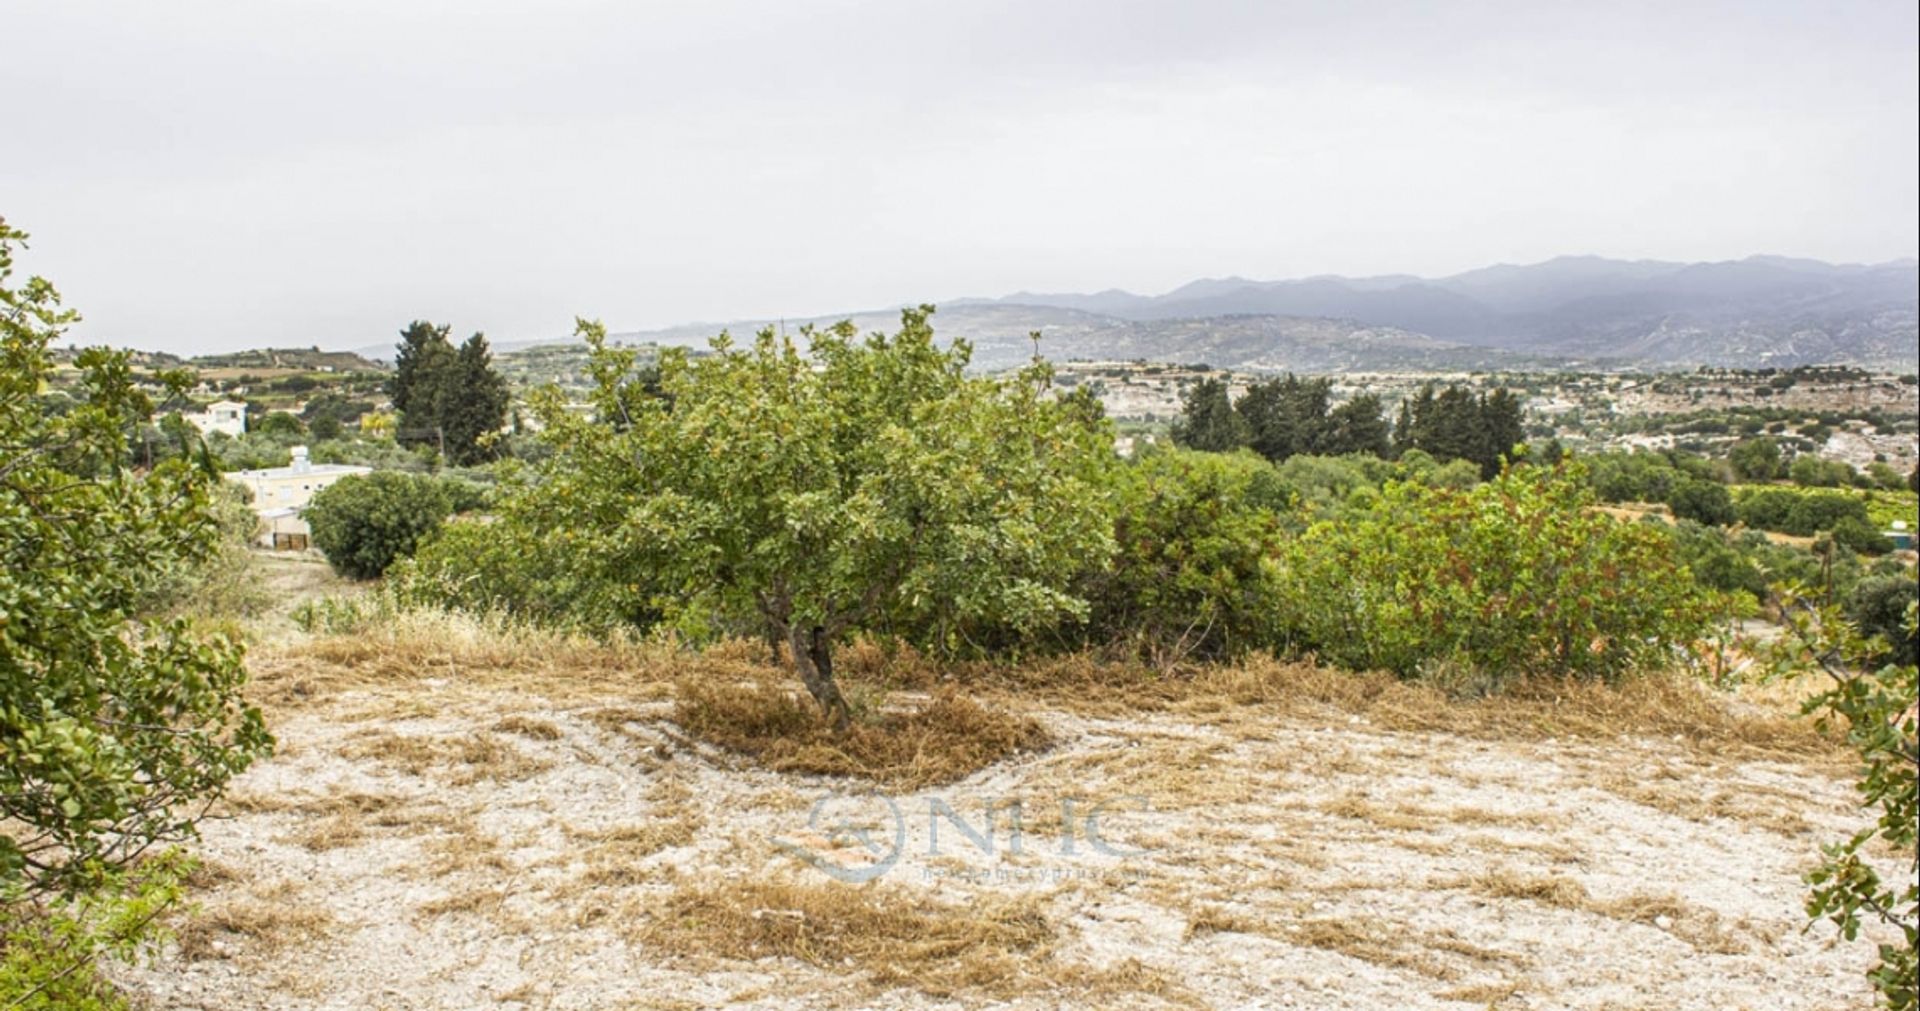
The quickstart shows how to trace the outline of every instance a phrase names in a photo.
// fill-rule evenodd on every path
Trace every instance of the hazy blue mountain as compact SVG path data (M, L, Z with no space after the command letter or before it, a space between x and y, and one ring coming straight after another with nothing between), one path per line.
M1037 350L1031 334L1039 332L1038 352L1053 360L1148 360L1279 371L1326 372L1520 367L1566 364L1499 349L1464 345L1397 328L1337 319L1250 314L1135 320L1064 307L960 299L940 306L932 320L939 336L965 338L973 348L973 366L984 371L1023 365ZM900 324L898 308L786 321L743 320L726 327L736 335L770 325L783 325L790 334L807 324L823 325L849 318L863 332L891 330ZM722 328L714 324L615 334L623 342L701 347Z
M1238 277L1195 281L1155 297L1110 290L1094 296L1017 294L996 301L1004 304L1078 308L1142 322L1249 315L1343 319L1359 325L1400 329L1445 341L1544 356L1583 359L1627 357L1649 365L1855 363L1910 370L1920 363L1913 320L1920 305L1920 269L1911 259L1876 265L1843 264L1776 256L1756 256L1737 261L1696 263L1569 256L1529 265L1498 265L1431 280L1403 276L1256 281Z
M1200 279L1158 296L1111 289L1087 294L1021 292L999 298L964 298L942 303L934 321L938 333L970 340L976 368L997 369L1021 364L1035 352L1030 333L1041 332L1040 352L1054 359L1145 359L1243 368L1324 372L1433 368L1780 366L1843 362L1910 372L1919 370L1920 265L1909 259L1871 266L1771 256L1706 264L1568 256L1529 265L1498 265L1434 279L1397 275L1261 281L1238 277ZM742 336L764 326L798 327L850 318L862 331L891 330L899 323L898 307L799 319L698 323L615 336L628 342L702 347L723 328ZM363 349L370 357L391 358L389 346ZM503 352L547 341L497 343Z

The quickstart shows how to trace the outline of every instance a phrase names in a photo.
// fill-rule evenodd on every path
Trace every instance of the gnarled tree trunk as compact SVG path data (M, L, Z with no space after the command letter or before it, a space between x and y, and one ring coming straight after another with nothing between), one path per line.
M786 628L786 636L796 672L827 717L832 720L836 732L845 731L850 724L850 710L833 677L830 639L824 627L814 626L808 629L790 623Z

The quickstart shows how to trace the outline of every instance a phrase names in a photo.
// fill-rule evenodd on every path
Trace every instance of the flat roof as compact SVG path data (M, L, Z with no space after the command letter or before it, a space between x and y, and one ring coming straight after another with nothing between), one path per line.
M227 472L226 477L257 477L266 478L324 474L348 474L371 473L374 468L358 465L326 464L310 464L299 469L295 466Z

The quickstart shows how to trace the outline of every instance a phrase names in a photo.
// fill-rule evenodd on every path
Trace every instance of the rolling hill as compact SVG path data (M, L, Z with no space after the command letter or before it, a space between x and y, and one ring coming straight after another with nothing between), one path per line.
M1550 359L1613 359L1654 366L1846 363L1912 371L1920 357L1915 345L1918 272L1912 260L1863 266L1767 256L1713 263L1614 260L1578 255L1525 266L1498 265L1433 280L1400 275L1366 278L1327 276L1293 280L1205 279L1154 297L1113 290L1090 295L1020 293L997 299L964 300L965 304L1016 305L1089 311L1140 323L1201 320L1252 315L1332 319L1423 335L1440 342L1517 352Z
M1496 265L1436 279L1399 275L1261 281L1235 277L1196 280L1158 296L1111 289L1085 294L1020 292L997 298L961 298L940 303L935 325L944 336L964 336L974 344L974 367L989 371L1021 364L1035 352L1030 333L1041 333L1040 351L1052 359L1143 359L1259 370L1323 372L1527 368L1688 368L1701 365L1752 367L1846 364L1910 373L1919 370L1920 266L1910 259L1868 266L1769 256L1706 264L1568 256L1529 265ZM891 329L899 323L897 307L785 320L751 319L615 334L626 343L701 347L723 328L741 337L767 325L789 329L850 319L863 331ZM497 342L499 353L555 341ZM384 358L379 347L361 353Z

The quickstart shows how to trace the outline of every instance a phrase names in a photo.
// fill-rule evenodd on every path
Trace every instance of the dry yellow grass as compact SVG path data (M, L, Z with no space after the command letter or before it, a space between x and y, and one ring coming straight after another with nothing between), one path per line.
M1455 981L1469 970L1520 963L1522 957L1470 943L1450 931L1420 931L1401 926L1389 929L1357 917L1304 916L1304 904L1295 903L1287 908L1269 909L1260 917L1207 903L1190 910L1186 936L1190 938L1215 933L1235 933L1266 937L1293 946L1319 948L1388 968L1410 971L1436 980Z
M1641 678L1616 687L1546 680L1517 685L1507 697L1465 698L1440 686L1267 659L1159 671L1090 653L1006 664L936 664L910 650L857 640L836 655L844 686L864 715L853 733L833 736L798 683L759 642L731 642L700 652L623 639L606 642L426 613L355 633L268 643L252 656L260 695L290 719L282 792L237 793L225 805L257 842L291 842L330 857L270 846L216 851L247 872L207 872L210 911L183 931L183 951L238 959L202 974L311 976L269 987L272 996L337 997L356 981L335 963L372 954L368 930L329 930L330 888L353 893L354 924L439 937L439 916L497 964L537 925L650 979L646 1007L677 999L688 973L719 967L753 977L734 1000L869 1006L902 986L954 1004L1032 997L1040 1007L1202 1003L1173 977L1195 971L1214 1005L1337 962L1325 951L1393 970L1366 976L1473 1001L1497 1002L1516 992L1592 996L1570 967L1590 955L1615 967L1614 952L1555 952L1555 929L1522 933L1542 921L1622 932L1657 927L1705 952L1748 952L1776 928L1790 941L1798 923L1737 903L1720 913L1668 895L1622 894L1620 862L1553 790L1569 780L1669 813L1776 827L1834 806L1808 768L1729 771L1736 760L1758 757L1818 767L1844 754L1769 694L1732 699L1676 678ZM928 859L960 885L854 887L796 872L763 844L798 825L817 782L737 772L748 761L771 770L858 776L905 788L950 782L1024 749L1046 748L1045 720L1059 746L993 776L1022 799L1025 832L1059 832L1060 795L1136 796L1174 828L1116 820L1114 840L1169 852L1159 875L1082 879L1052 892L966 888L966 859ZM1433 889L1473 892L1459 913L1407 914ZM314 797L302 775L310 766L369 792ZM251 884L313 873L310 896ZM361 887L376 856L403 889ZM871 701L906 687L932 694L893 708ZM408 999L447 992L443 978L407 982ZM1510 859L1516 868L1434 879ZM1698 830L1639 810L1656 829ZM688 733L750 760L692 745ZM550 1000L543 988L495 991ZM299 990L324 977L333 992Z
M717 682L705 679L682 679L674 719L693 736L746 755L772 770L859 777L897 787L914 788L951 782L1014 754L1039 750L1051 743L1043 727L1034 719L988 708L952 691L939 691L929 704L904 713L868 713L842 734L833 732L810 701L764 678L749 681Z
M1531 875L1498 867L1481 873L1434 883L1436 887L1469 890L1492 898L1522 899L1557 908L1581 911L1619 921L1658 926L1701 950L1725 954L1739 954L1750 948L1721 917L1710 909L1692 907L1670 894L1633 893L1616 899L1601 899L1591 894L1581 883L1568 877Z
M585 868L578 880L579 885L592 888L629 886L644 883L654 876L641 865L643 859L663 850L692 843L700 826L698 821L691 818L675 818L592 831L569 830L569 837L582 847L576 855Z
M398 733L383 728L361 732L352 744L341 750L346 757L377 762L411 776L423 776L444 770L448 783L462 785L482 780L507 781L527 778L549 768L550 763L532 756L491 734L480 733L450 736Z
M1804 803L1804 798L1748 782L1732 789L1690 779L1682 780L1657 774L1651 778L1609 769L1596 779L1597 785L1623 799L1692 821L1703 822L1718 818L1733 820L1791 838L1813 833L1813 825L1795 809L1796 803Z
M1035 985L1034 975L1047 969L1056 933L1035 898L984 898L966 907L943 904L921 895L871 885L858 888L835 882L805 883L784 879L710 881L679 888L661 902L647 901L650 917L635 926L636 940L686 956L750 960L782 955L827 968L853 967L878 987L909 986L938 998L973 989L996 994L1016 993Z
M492 725L492 730L517 734L539 741L552 741L561 739L564 735L563 731L551 721L515 714L501 718Z
M181 957L191 961L239 956L261 957L311 943L324 936L335 920L323 905L306 900L292 882L282 881L251 891L248 895L224 900L189 910L173 929Z
M1672 738L1727 758L1774 757L1835 763L1846 761L1843 746L1797 715L1791 689L1756 689L1735 701L1679 674L1632 677L1616 686L1552 678L1521 681L1492 697L1457 699L1435 684L1404 681L1382 673L1353 673L1256 654L1238 663L1157 669L1088 652L1005 663L935 663L907 648L862 638L839 651L842 685L854 697L891 687L951 686L979 702L1015 709L1039 704L1097 716L1169 710L1252 734L1272 715L1360 715L1376 730L1436 731L1486 739L1616 739L1622 735ZM657 717L618 702L678 698L682 713L689 707L688 685L708 686L709 697L693 699L733 710L716 716L721 724L753 713L782 725L759 728L792 739L788 721L813 714L803 699L784 707L778 699L745 698L745 711L716 697L731 685L781 686L770 694L793 695L799 686L759 641L727 641L697 652L625 636L602 639L456 614L422 611L395 614L353 633L262 646L251 656L256 696L274 706L308 706L350 688L390 688L433 677L477 688L519 687L555 701L591 699L607 720L626 709L646 723ZM765 755L794 770L852 774L895 762L844 747L815 752L794 741ZM947 760L929 754L933 767L891 782L938 782ZM540 740L544 731L529 725L499 728Z
M1839 759L1844 755L1840 744L1789 709L1736 706L1698 682L1680 675L1643 675L1613 685L1568 679L1533 679L1516 682L1500 695L1473 699L1457 699L1432 686L1400 680L1384 673L1354 673L1257 655L1237 664L1206 668L1191 679L1188 700L1206 704L1224 700L1243 705L1268 705L1295 712L1316 707L1364 717L1369 727L1382 730L1443 732L1488 739L1566 738L1610 741L1623 735L1673 738L1732 757L1757 756Z

